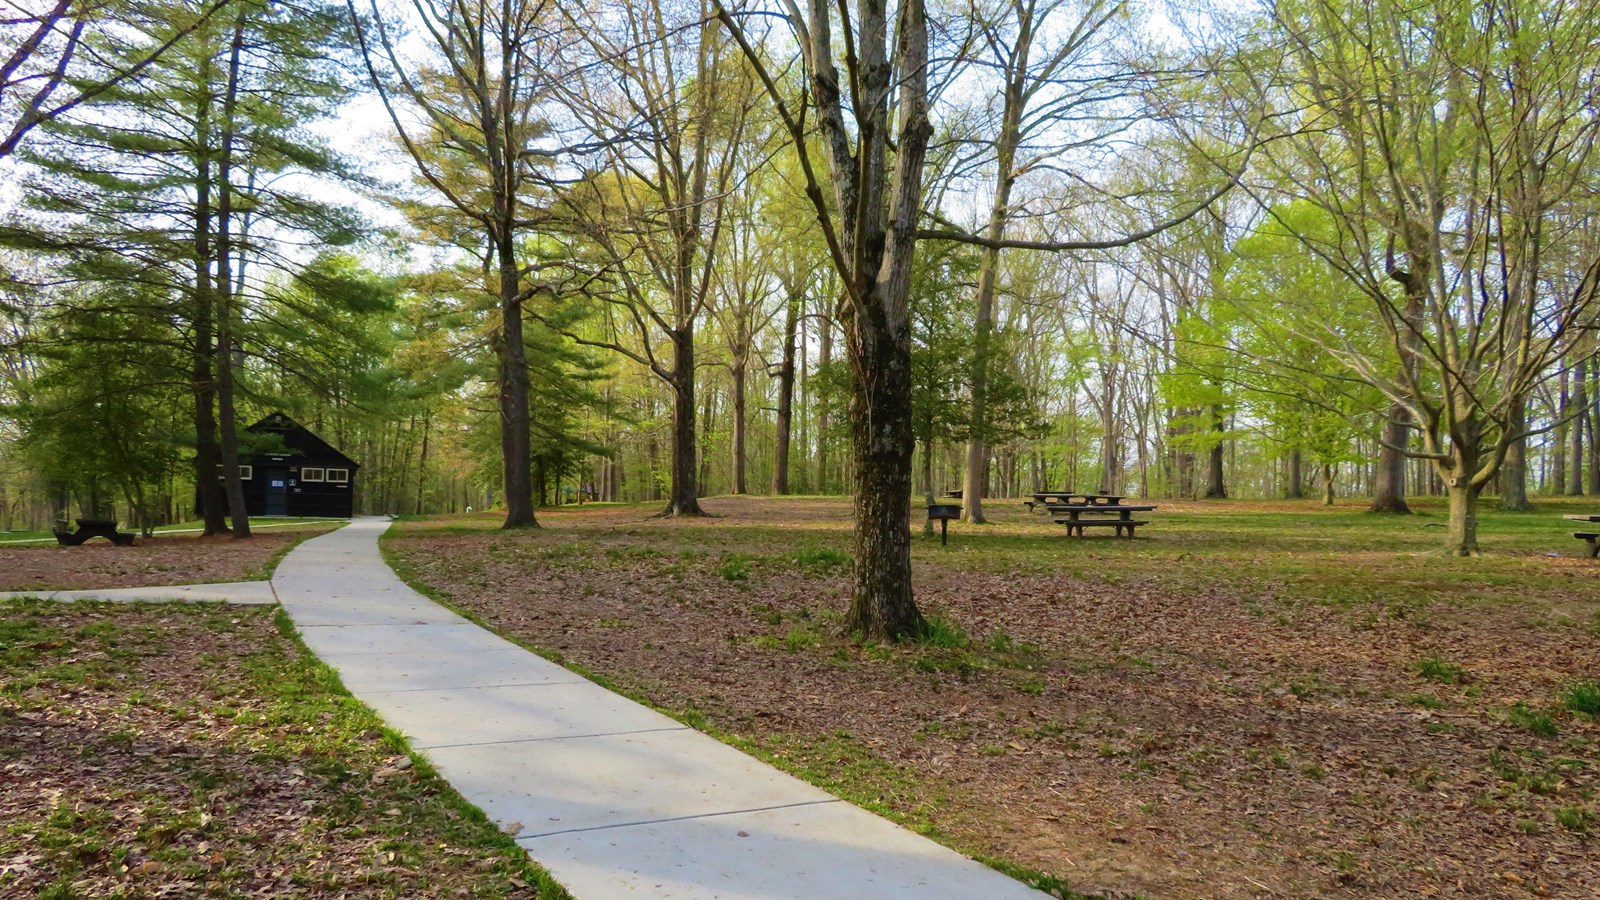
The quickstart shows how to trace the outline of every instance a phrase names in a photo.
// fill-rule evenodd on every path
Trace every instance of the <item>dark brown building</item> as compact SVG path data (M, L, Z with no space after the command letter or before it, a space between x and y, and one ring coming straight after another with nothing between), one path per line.
M260 442L267 447L248 456L241 463L246 506L251 516L329 517L348 518L353 515L354 486L359 464L281 412L277 412L246 428L247 432L268 439Z

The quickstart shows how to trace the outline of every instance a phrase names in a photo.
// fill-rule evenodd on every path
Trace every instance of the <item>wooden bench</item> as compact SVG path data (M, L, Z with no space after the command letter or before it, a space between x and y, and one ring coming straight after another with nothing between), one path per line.
M1587 547L1586 554L1587 558L1594 559L1600 556L1600 532L1574 532L1573 537L1587 542Z
M116 520L82 519L75 520L78 527L76 532L67 532L58 528L53 532L59 544L65 546L77 546L94 537L105 537L117 546L132 546L135 538L135 534L116 531Z
M1134 537L1135 529L1139 526L1150 524L1147 520L1117 519L1106 518L1098 519L1081 519L1075 520L1058 518L1053 521L1067 527L1069 535L1083 536L1083 529L1087 527L1114 527L1118 536Z

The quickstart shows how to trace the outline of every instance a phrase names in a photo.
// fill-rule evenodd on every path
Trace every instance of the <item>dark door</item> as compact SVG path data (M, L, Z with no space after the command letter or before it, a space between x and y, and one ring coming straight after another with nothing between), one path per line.
M288 472L283 469L272 469L266 471L266 485L264 511L266 516L287 516Z

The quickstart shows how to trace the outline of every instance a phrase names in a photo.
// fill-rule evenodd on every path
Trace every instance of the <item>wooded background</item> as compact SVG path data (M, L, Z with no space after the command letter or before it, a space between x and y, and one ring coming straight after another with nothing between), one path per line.
M112 508L141 526L201 517L220 531L231 485L220 483L212 511L193 509L195 478L252 449L242 426L281 409L360 461L359 513L428 513L507 506L511 524L533 522L532 503L659 500L673 514L697 513L696 497L730 493L841 494L855 489L851 388L862 385L863 304L845 274L870 287L893 270L882 247L903 247L915 492L1004 498L1065 486L1152 497L1371 497L1392 510L1408 495L1489 492L1514 509L1536 494L1600 493L1600 364L1595 360L1597 11L1586 0L1275 0L1228 11L1088 0L740 7L677 0L352 3L60 1L4 25L0 133L12 209L0 231L0 529L41 528L67 511ZM365 145L329 138L339 130L374 132Z

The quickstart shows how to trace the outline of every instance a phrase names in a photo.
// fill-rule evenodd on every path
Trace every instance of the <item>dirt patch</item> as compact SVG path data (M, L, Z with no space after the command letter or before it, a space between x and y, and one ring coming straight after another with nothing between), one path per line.
M119 547L99 538L73 548L53 543L0 546L0 591L73 590L226 582L266 579L268 566L291 545L312 536L332 531L336 524L308 524L304 526L255 531L248 540L238 541L226 536L205 537L197 534L161 535L138 539L132 547Z
M1168 572L1084 578L1085 554L1115 554L1114 542L1074 544L1070 560L1032 559L1008 573L967 558L917 550L918 602L949 626L944 647L859 646L836 633L848 592L846 507L836 502L738 500L707 504L724 518L698 522L642 520L637 509L541 515L550 527L534 533L434 533L409 525L387 543L411 575L505 632L553 652L703 726L744 740L774 759L863 803L939 832L959 848L1034 868L1077 891L1120 897L1600 896L1600 859L1591 833L1600 829L1600 724L1561 705L1562 691L1600 671L1595 599L1582 583L1553 582L1541 604L1521 603L1516 580L1481 577L1472 602L1393 602L1391 586L1374 602L1314 603L1290 599L1274 576L1271 543L1250 546L1260 565L1229 572L1227 586L1181 590ZM1428 560L1407 576L1426 582ZM1573 615L1551 616L1555 599Z
M538 873L503 835L383 734L377 718L337 689L329 671L300 656L297 646L278 631L268 610L219 607L25 603L0 606L0 822L0 895L11 897L297 896L302 897L536 897Z

